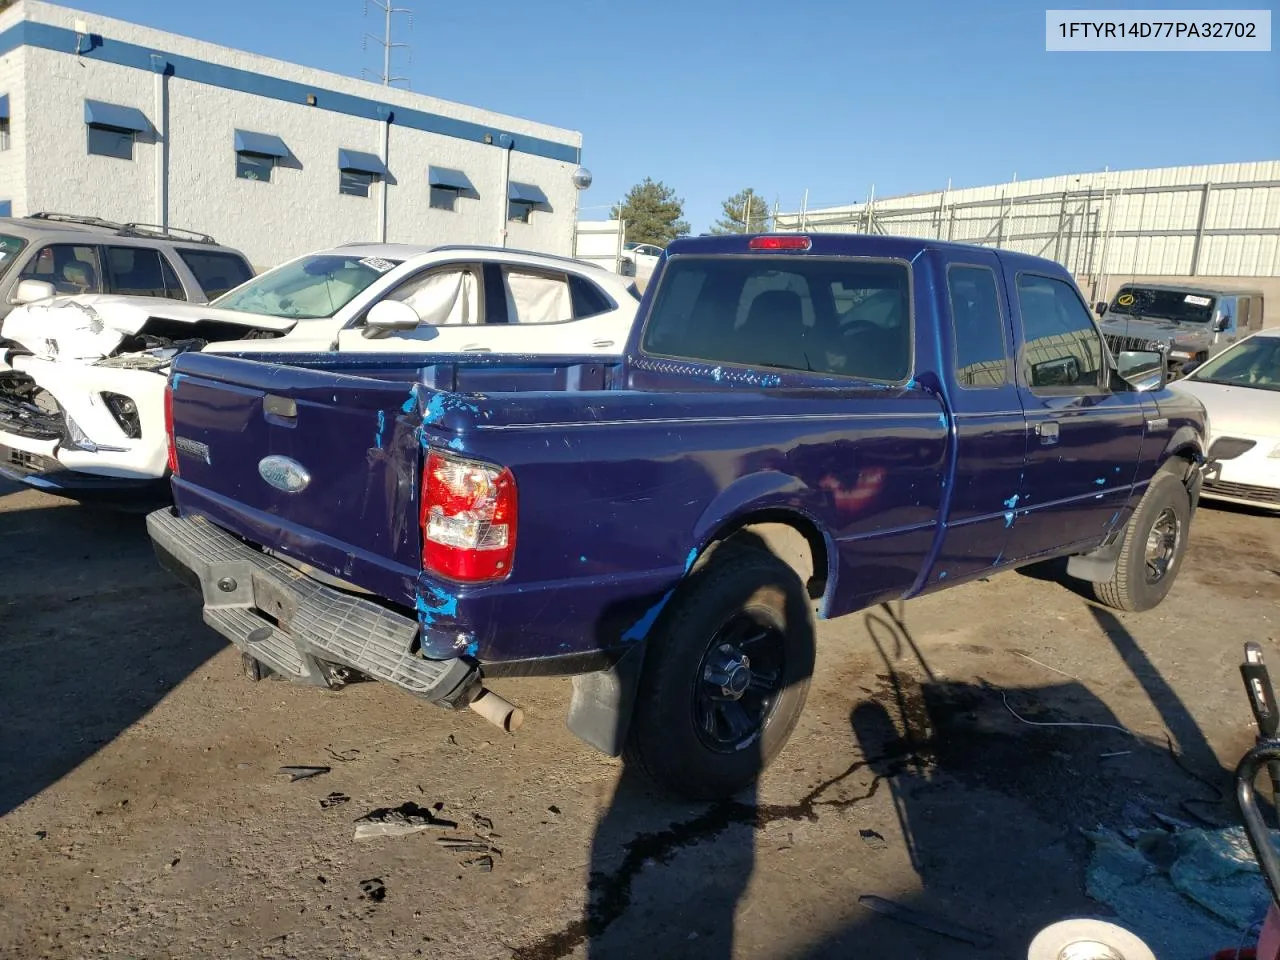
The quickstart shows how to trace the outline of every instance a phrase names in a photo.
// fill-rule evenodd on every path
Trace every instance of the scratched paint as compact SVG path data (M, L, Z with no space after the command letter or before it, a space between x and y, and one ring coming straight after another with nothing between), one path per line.
M1105 477L1101 477L1094 480L1095 485L1101 486L1105 486L1106 482Z
M419 615L419 620L425 628L431 626L438 616L454 618L457 614L458 598L439 587L433 585L426 587L426 595L419 594L416 603L416 609Z
M1011 510L1015 509L1018 503L1023 498L1018 493L1003 501L1004 505Z
M627 643L645 639L652 628L658 617L675 592L673 587L622 635L622 640Z
M461 438L454 437L448 443L448 447L453 450L457 451L461 451L464 449L465 445Z
M948 571L941 571L939 574L939 580L945 580L948 575Z
M445 411L444 398L444 394L435 394L428 403L423 418L425 423L435 423L442 417Z
M472 642L468 644L465 650L466 655L473 658L478 654L478 642L473 640Z
M1003 555L1002 550L997 556L993 562L991 566L997 566L1001 563Z
M1005 525L1007 529L1013 525L1015 518L1014 512L1010 511L1004 513Z
M384 437L386 425L386 420L385 411L379 409L378 414L378 427L375 439L376 446L379 450L383 448Z

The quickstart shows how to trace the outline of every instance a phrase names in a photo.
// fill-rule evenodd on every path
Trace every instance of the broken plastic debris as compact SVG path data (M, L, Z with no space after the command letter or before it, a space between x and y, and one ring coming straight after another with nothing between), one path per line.
M351 798L340 792L332 792L327 797L323 798L319 801L321 807L326 809L331 807L349 802Z
M367 899L378 904L386 898L386 890L384 882L381 878L372 878L366 880L360 881L361 899Z
M456 829L456 823L436 817L433 812L412 802L407 802L397 808L382 808L372 811L355 821L354 839L359 840L377 837L391 837L402 836L422 831L433 827L449 829Z
M887 846L887 842L882 834L873 829L861 829L859 832L861 839L869 846L876 849L882 849Z
M984 949L992 945L992 938L987 934L962 927L929 915L895 902L871 895L859 896L859 904L877 913L930 932Z
M462 861L461 865L469 867L474 867L485 873L492 872L494 864L492 856L485 855L468 860Z
M278 773L282 775L289 775L292 782L329 773L331 768L327 766L292 765L279 767Z
M486 841L478 839L470 840L459 838L442 838L436 840L437 845L454 852L489 852L493 850L492 845Z

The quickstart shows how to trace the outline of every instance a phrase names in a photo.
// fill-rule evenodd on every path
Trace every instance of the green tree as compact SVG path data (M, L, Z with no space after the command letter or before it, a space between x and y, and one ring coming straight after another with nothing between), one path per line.
M734 234L767 232L770 218L768 204L760 194L752 188L748 187L722 202L723 217L713 225L710 232L714 234Z
M643 182L632 187L620 205L615 205L611 211L611 218L626 220L626 240L663 246L680 236L687 235L690 231L689 224L683 220L683 200L675 196L674 191L661 182L646 178Z

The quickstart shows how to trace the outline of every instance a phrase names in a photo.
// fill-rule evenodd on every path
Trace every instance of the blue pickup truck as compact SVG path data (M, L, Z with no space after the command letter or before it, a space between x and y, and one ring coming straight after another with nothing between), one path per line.
M453 710L471 708L511 730L521 711L485 685L493 677L572 675L569 728L595 748L638 765L664 787L691 798L726 797L752 782L785 744L802 710L814 661L816 623L893 599L914 597L1047 558L1070 557L1068 569L1116 609L1145 611L1166 597L1183 559L1206 456L1204 408L1167 389L1160 352L1111 354L1072 278L1058 264L1031 256L922 239L792 234L684 239L670 244L654 273L624 355L615 362L576 357L184 354L175 360L166 401L174 505L147 518L160 562L201 590L205 621L239 647L253 672L331 686L371 677Z

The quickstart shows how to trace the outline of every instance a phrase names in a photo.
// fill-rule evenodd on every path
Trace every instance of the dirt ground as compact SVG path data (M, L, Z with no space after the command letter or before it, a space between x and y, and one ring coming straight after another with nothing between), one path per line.
M243 677L238 655L201 623L197 597L156 567L140 516L105 514L9 486L0 487L0 891L0 954L6 957L211 958L619 958L1022 957L1035 930L1069 915L1106 913L1083 895L1087 827L1123 824L1130 800L1183 819L1232 820L1217 791L1253 735L1237 671L1242 642L1257 639L1280 665L1280 518L1205 505L1197 515L1189 557L1170 600L1151 614L1115 616L1044 572L1016 573L822 625L819 665L801 727L754 797L716 806L675 805L650 794L614 761L594 754L564 728L568 681L505 681L494 686L527 709L525 729L508 736L473 715L442 712L381 684L358 684L335 693ZM353 820L371 810L414 802L459 825L401 837L354 841ZM983 950L880 915L858 901L869 894L991 936ZM497 848L490 873L436 841L478 832ZM283 764L326 764L330 773L294 783L276 771ZM1035 726L1022 721L1111 723L1128 729ZM351 800L326 807L319 802L337 791ZM1165 745L1166 730L1182 759L1175 763Z

